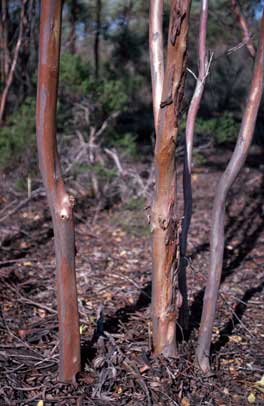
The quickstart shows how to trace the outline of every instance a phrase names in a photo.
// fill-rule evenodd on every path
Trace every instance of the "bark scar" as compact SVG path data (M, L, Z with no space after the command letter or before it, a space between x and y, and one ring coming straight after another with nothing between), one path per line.
M65 195L62 199L60 206L57 211L57 213L61 220L66 221L70 220L72 217L72 208L74 207L75 201L74 197L66 194Z
M183 0L178 0L176 3L174 8L172 12L172 23L170 35L170 40L172 45L175 46L177 36L180 34L181 27L183 20L186 15L186 8Z

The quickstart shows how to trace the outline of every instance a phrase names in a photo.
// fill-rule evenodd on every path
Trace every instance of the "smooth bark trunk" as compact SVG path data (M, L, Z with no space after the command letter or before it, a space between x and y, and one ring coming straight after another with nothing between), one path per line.
M180 310L180 314L179 323L184 330L188 329L189 320L188 297L186 274L186 269L188 262L186 256L188 232L189 230L192 214L192 185L191 181L192 159L193 142L195 125L197 115L200 105L204 89L207 74L209 69L206 48L207 18L208 20L208 0L201 0L200 19L200 23L198 45L199 71L195 89L190 105L187 116L186 124L185 143L184 169L183 174L184 211L184 215L182 225L182 230L180 236L180 256L179 279L179 287L183 300L182 306Z
M227 194L245 162L253 135L258 111L262 96L264 65L264 14L262 17L258 49L252 80L245 111L244 112L240 131L235 149L228 165L218 184L214 201L212 216L212 224L210 240L210 268L204 298L202 317L196 354L198 363L204 374L210 371L209 355L210 357L210 346L215 315L218 294L222 271L224 247L224 228L225 206Z
M149 42L150 64L151 68L152 90L153 109L154 117L154 122L155 132L157 135L158 129L158 123L160 107L164 77L164 64L163 41L163 0L150 0L149 33Z
M37 140L40 168L52 217L55 240L56 262L56 289L58 309L60 349L59 378L65 382L74 382L76 373L80 371L80 340L75 271L75 246L74 235L73 210L74 199L65 191L57 149L56 134L56 111L60 47L62 0L42 0L41 5L40 40L38 75L37 108Z

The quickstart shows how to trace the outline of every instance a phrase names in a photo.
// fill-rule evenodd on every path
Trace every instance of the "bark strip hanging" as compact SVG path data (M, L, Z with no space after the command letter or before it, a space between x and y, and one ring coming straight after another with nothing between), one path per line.
M180 223L176 215L176 160L175 155L178 130L178 120L185 80L187 40L189 25L190 0L171 0L169 32L168 38L166 68L164 78L162 79L163 66L161 44L153 41L156 33L161 33L162 2L151 1L150 43L151 63L154 103L154 111L156 134L155 157L156 185L151 214L151 227L153 235L153 262L152 295L153 348L156 354L162 353L167 356L176 356L176 332L177 304L181 305L181 297L177 295L177 276L179 260L179 229ZM160 86L162 86L162 94L160 99ZM156 79L160 80L158 84L154 83ZM161 39L160 34L155 38ZM156 108L159 101L160 107Z

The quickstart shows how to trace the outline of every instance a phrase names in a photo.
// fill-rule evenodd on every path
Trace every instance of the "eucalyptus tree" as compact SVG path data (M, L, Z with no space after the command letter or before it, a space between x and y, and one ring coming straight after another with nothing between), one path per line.
M55 240L56 264L56 289L58 308L60 351L59 376L63 382L74 382L76 373L80 371L80 339L75 270L75 248L73 214L74 199L66 192L64 183L62 178L61 167L57 149L56 134L56 111L59 64L61 29L62 0L41 0L40 34L38 76L36 123L37 131L37 142L40 168L52 217Z
M182 295L177 288L178 271L180 255L179 243L181 220L177 218L176 193L176 143L179 126L179 114L183 97L187 58L187 42L191 1L187 0L180 1L170 0L170 17L167 48L166 67L164 68L163 56L162 31L163 0L150 0L150 17L149 36L154 115L156 138L154 163L155 163L156 178L155 193L151 210L151 225L153 244L152 306L153 339L154 353L162 353L167 356L176 356L176 322L178 309L182 304Z
M264 14L263 12L261 23L258 48L247 101L236 145L234 151L226 169L219 181L216 191L213 207L211 232L210 239L210 263L208 279L206 286L197 351L196 351L198 363L204 373L210 372L210 365L209 361L212 332L215 316L218 293L221 277L223 264L224 242L224 230L225 206L228 192L238 175L245 162L253 136L259 107L261 100L263 88L264 60Z

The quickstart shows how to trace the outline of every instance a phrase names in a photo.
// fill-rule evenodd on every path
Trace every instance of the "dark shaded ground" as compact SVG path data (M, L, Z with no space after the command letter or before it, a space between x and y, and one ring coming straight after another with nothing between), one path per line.
M58 405L167 405L195 406L200 405L248 405L247 397L252 392L255 396L255 405L264 405L264 395L255 384L264 374L264 335L263 320L264 298L264 230L263 226L264 206L264 183L260 165L262 157L251 157L233 189L227 206L225 263L212 349L212 361L214 376L205 379L194 366L194 353L208 262L210 213L216 184L229 154L224 153L220 157L212 156L204 167L195 168L193 176L194 198L194 212L189 245L190 263L188 269L189 291L191 310L191 324L188 341L180 345L178 359L172 360L151 357L151 331L150 316L151 272L150 241L147 222L142 204L119 205L108 211L99 211L84 198L77 208L76 236L77 240L77 267L81 326L83 371L78 378L77 386L65 386L57 381L58 342L56 308L54 286L54 262L52 232L45 197L38 197L1 224L0 296L1 300L0 331L0 406L14 405L25 406L41 405L42 399L45 406ZM0 200L0 218L8 211L7 206L14 198L13 192L7 193L9 183L3 182ZM96 311L103 303L105 318L104 326L105 339L96 336Z

